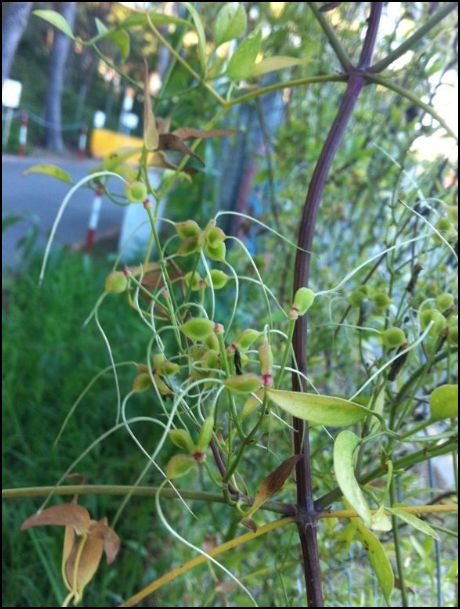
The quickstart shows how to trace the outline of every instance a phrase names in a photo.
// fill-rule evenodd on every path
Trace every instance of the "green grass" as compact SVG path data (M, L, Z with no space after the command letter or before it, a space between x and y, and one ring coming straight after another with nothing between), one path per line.
M41 290L37 286L39 259L35 261L27 272L9 281L4 291L3 326L3 412L4 440L3 444L4 488L54 484L70 464L95 438L113 425L117 413L113 377L110 372L97 381L80 405L55 450L52 445L69 408L93 376L108 365L107 351L94 321L85 328L81 325L103 289L104 278L111 268L107 262L86 264L82 255L66 253L53 259ZM22 499L5 502L3 514L3 606L59 606L65 594L60 575L60 557L63 531L57 528L37 529L25 534L19 531L20 523L38 508L41 499ZM125 543L114 572L102 567L92 593L90 588L84 602L92 606L115 605L117 601L138 589L142 573L145 577L154 576L145 566L145 553L140 532L152 529L150 502L133 500L127 512L133 519L122 518L121 533ZM77 468L89 484L133 483L143 466L142 457L125 432L120 430L86 457ZM110 339L116 361L144 359L148 335L139 323L135 313L130 317L121 298L108 297L101 308L100 320ZM112 516L121 499L84 497L81 501L95 517ZM135 368L120 369L122 391L128 391L135 375ZM141 397L137 403L140 408L145 405Z

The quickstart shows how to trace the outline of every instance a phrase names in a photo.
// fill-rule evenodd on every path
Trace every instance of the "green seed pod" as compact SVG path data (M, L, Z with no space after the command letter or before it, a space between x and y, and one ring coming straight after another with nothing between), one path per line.
M163 364L166 360L166 358L163 353L158 353L153 355L152 359L153 367L157 372L161 372L161 371Z
M214 350L218 351L219 349L219 341L215 333L211 333L205 340L205 344L210 350Z
M225 235L224 231L216 226L212 226L205 229L204 235L206 244L211 247L215 247L225 240L226 235Z
M139 393L143 392L149 389L152 385L151 379L148 373L141 373L135 377L133 384L132 391Z
M165 395L172 395L173 392L170 388L162 379L157 373L154 377L155 385L160 394Z
M200 250L199 237L190 237L185 239L180 247L176 253L180 256L188 256Z
M188 272L184 277L184 279L185 285L193 291L198 291L201 287L202 278L201 277L198 272Z
M133 181L125 185L125 193L126 197L130 202L137 203L141 202L145 200L147 196L147 188L142 182L138 181Z
M167 376L175 374L180 370L180 366L178 364L168 361L162 353L153 355L153 368L157 374Z
M174 455L167 464L166 473L168 479L173 479L181 477L187 474L193 469L197 467L197 463L194 458L190 455Z
M450 309L454 303L454 296L451 294L447 293L443 293L439 295L438 295L436 299L436 307L442 312L446 311Z
M128 280L124 273L119 271L114 271L107 276L105 280L105 292L113 294L118 294L123 292L127 290L128 284Z
M212 286L214 290L218 290L223 288L227 283L230 277L223 272L224 271L213 269L210 273L212 282ZM206 278L206 284L211 288L211 281L208 275Z
M458 416L458 385L448 384L437 387L430 396L430 412L432 421L442 420L448 418L454 418Z
M456 241L457 237L457 231L455 227L448 218L441 218L436 225L436 227L439 232L448 242L452 242ZM442 243L442 239L436 233L433 236L434 241L439 244Z
M193 318L182 324L180 328L183 334L188 338L194 341L203 341L213 332L214 328L214 323L210 320L203 318Z
M208 446L211 441L213 432L214 424L214 417L210 416L205 419L203 426L200 431L199 438L195 449L199 452L202 452L206 450Z
M304 315L310 309L314 302L316 296L312 289L304 287L297 289L293 300L292 309L296 310L300 317Z
M176 231L180 238L184 240L191 238L197 238L201 235L201 230L198 224L193 220L187 220L187 221L176 223L175 226Z
M220 262L225 262L226 252L226 248L225 243L222 241L217 243L217 245L213 246L207 244L204 249L205 253L211 259Z
M251 373L246 373L248 374L239 375L227 378L224 382L224 384L227 388L236 393L244 394L256 392L261 387L262 383L262 379L258 376Z
M352 307L360 307L364 301L367 297L367 293L363 290L360 288L366 286L362 286L352 291L348 296L348 301Z
M233 344L241 351L245 351L249 349L254 342L258 339L261 333L253 329L247 329L240 333Z
M201 359L204 355L206 351L205 347L202 345L193 345L190 350L190 354L193 361L197 361Z
M458 326L456 325L449 325L448 329L447 338L448 345L458 348Z
M380 310L384 310L390 306L392 302L391 298L384 292L382 291L378 291L380 292L376 292L372 297L372 300L375 306Z
M200 363L203 368L216 369L220 369L220 355L219 351L215 350L208 350L203 356L200 361Z
M446 328L447 322L444 316L436 309L426 309L420 312L419 318L421 327L424 331L432 321L433 324L429 332L430 336L436 337L440 335L444 330Z
M195 450L195 446L191 436L188 430L184 429L174 429L169 432L168 436L172 443L176 446L184 450L190 454L193 454Z
M272 373L273 360L273 356L271 348L268 342L264 342L259 349L259 357L261 365L261 373L263 377L271 377Z
M163 371L162 373L166 376L170 376L178 373L180 369L180 367L177 363L169 362L171 361L166 361L163 366Z
M383 332L381 336L382 342L385 347L389 349L396 349L407 343L407 339L405 333L400 328L392 327L387 329Z

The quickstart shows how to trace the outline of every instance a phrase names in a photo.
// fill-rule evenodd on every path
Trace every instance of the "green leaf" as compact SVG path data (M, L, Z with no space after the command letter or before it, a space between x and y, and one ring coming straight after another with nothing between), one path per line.
M275 404L293 416L308 421L313 424L337 427L348 426L363 420L369 413L367 409L353 402L341 398L321 395L280 390L270 389L267 392L268 398Z
M273 56L262 60L254 65L250 76L259 76L271 72L304 64L308 61L303 59L285 56Z
M117 29L108 33L105 38L112 41L119 49L121 54L121 58L123 62L126 60L129 55L130 51L130 38L128 33L123 29Z
M376 574L379 585L389 606L390 604L391 595L394 588L394 576L392 566L383 546L377 537L357 519L352 519L352 524L355 528L362 543L368 554L372 566Z
M198 37L198 50L202 73L203 76L205 76L207 71L206 60L206 39L204 27L201 18L199 14L195 8L191 3L187 2L181 2L184 6L191 14Z
M430 406L431 420L436 421L448 418L453 418L458 416L458 385L453 385L447 384L442 386L441 386L434 390L430 397Z
M106 26L100 19L96 17L95 19L96 29L97 27L98 36L104 36L109 33L109 29Z
M145 62L144 94L144 144L147 150L152 151L158 149L160 137L157 129L155 117L149 92L149 76L147 62Z
M33 14L42 19L48 22L55 27L68 36L72 39L75 39L74 35L70 26L66 20L61 14L56 11L52 10L47 10L40 9L33 11Z
M124 29L139 26L144 26L147 22L147 16L153 24L158 26L167 25L175 25L190 28L191 24L187 21L178 17L167 15L163 13L159 13L154 11L150 11L145 13L143 12L131 14L120 23L117 29Z
M174 455L170 460L167 465L166 472L168 479L173 479L178 478L184 476L197 466L197 463L193 457L189 455Z
M341 431L335 440L334 445L333 456L334 470L338 485L344 496L366 525L370 527L372 523L372 515L362 491L355 477L355 470L357 454L357 449L360 443L360 438L355 434L348 430Z
M216 18L215 31L215 42L217 47L224 43L241 36L245 34L247 26L247 20L245 8L240 2L231 2L224 5L220 10Z
M28 175L33 173L37 173L49 176L55 178L64 182L68 184L73 184L73 181L69 173L58 166L50 164L37 164L26 169L23 173L23 175Z
M438 535L434 529L424 521L413 514L394 507L390 508L387 506L386 511L394 515L400 519L414 528L427 535L435 539L438 539Z
M251 34L248 38L243 41L232 56L229 62L227 73L230 78L235 81L243 80L251 76L253 71L257 56L258 56L261 46L262 39L260 29Z

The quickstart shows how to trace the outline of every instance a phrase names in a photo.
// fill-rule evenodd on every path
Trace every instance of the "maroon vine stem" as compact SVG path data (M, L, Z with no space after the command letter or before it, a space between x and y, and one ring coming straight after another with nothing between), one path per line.
M372 2L368 28L357 67L352 66L348 67L348 84L341 100L338 112L328 134L315 167L304 204L298 237L298 248L295 262L294 279L294 292L301 287L308 285L310 274L310 255L306 250L311 251L318 211L324 189L331 166L361 92L365 84L364 72L369 67L375 45L382 9L383 2ZM298 528L302 552L308 607L324 607L321 580L321 573L317 540L317 522L313 495L309 435L308 425L301 420L294 418L293 425L294 454L302 454L303 458L296 465ZM306 375L308 354L307 335L307 316L297 319L293 339L293 347L299 371ZM306 384L297 374L293 374L292 386L295 391L306 391Z

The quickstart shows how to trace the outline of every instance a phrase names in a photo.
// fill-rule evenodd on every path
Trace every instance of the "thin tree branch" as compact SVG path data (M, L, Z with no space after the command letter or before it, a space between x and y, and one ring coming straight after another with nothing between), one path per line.
M441 116L428 104L424 102L412 92L404 88L385 78L368 72L365 77L370 81L381 85L391 90L408 99L433 117L447 132L453 138L458 142L458 137Z
M447 3L410 37L396 49L380 61L373 65L370 69L371 72L376 73L381 72L409 50L434 27L457 7L456 1Z
M327 19L317 6L315 2L307 2L308 5L314 14L316 19L323 30L341 65L344 71L348 73L352 70L353 66L342 44Z

